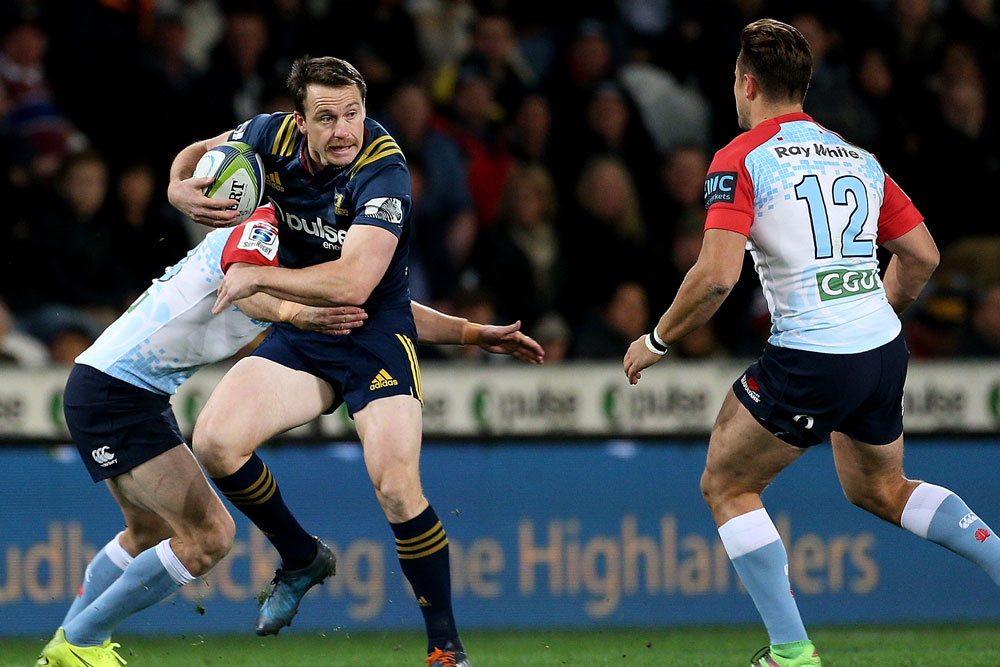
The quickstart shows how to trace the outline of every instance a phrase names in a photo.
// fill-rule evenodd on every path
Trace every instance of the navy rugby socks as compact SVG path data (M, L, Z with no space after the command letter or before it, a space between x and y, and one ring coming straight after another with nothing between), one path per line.
M228 476L211 480L223 495L258 527L280 554L283 570L297 570L308 566L315 557L317 549L316 540L304 530L284 503L279 488L270 471L261 459L254 453L240 469Z
M428 652L435 647L444 647L449 640L457 643L458 635L452 609L448 540L442 525L432 507L428 506L421 514L405 522L390 525L395 535L397 552L403 572L412 587L424 618L428 639Z

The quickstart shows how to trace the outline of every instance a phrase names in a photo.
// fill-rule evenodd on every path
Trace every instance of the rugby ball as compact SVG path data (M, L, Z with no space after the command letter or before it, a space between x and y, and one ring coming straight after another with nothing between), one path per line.
M264 189L264 167L261 158L251 146L241 142L231 141L217 145L206 152L198 162L193 173L193 177L214 177L215 181L204 189L204 195L214 199L232 199L238 203L230 208L237 210L238 214L235 225L245 221L261 203Z

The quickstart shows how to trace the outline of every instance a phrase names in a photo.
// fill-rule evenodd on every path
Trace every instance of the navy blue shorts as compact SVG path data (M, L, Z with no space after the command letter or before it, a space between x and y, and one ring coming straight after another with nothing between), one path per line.
M834 430L867 444L882 445L894 442L903 432L903 391L909 354L901 333L896 339L870 351L851 354L829 354L776 347L768 344L760 360L752 365L733 385L735 395L754 417L775 436L797 447L809 447L826 441Z
M333 411L344 401L351 417L373 400L395 395L411 395L422 402L422 386L415 345L417 340L411 308L407 307L381 309L371 313L362 327L342 336L332 336L302 331L290 325L278 324L272 326L266 338L251 354L273 361L291 369L306 372L329 383L334 388L335 400L326 413Z
M64 393L64 412L67 425L87 469L95 482L120 475L172 448L185 443L172 411L168 396L137 387L86 365L76 364L71 372Z

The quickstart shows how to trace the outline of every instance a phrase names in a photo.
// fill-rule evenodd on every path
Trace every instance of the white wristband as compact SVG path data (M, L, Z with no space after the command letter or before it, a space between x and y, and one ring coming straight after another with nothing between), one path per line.
M651 333L644 337L644 341L646 346L649 351L656 355L661 356L665 355L668 349L668 346L664 345L659 349L655 346L658 344L654 342L653 338L654 334Z
M658 346L664 348L668 349L669 345L664 342L659 336L655 326L651 333L653 339Z

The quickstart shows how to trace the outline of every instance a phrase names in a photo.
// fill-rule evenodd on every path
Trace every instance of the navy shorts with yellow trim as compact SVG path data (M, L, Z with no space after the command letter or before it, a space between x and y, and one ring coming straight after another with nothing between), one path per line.
M882 445L894 442L903 432L903 391L909 355L902 333L892 341L872 350L850 354L828 354L778 347L768 344L762 356L732 386L735 395L759 423L777 437L795 446L809 447L826 441L834 430L867 444Z
M138 387L86 365L76 364L71 372L65 388L63 404L66 423L87 469L95 482L121 475L168 450L185 443L172 411L168 395L154 392Z
M411 308L407 307L385 308L371 312L363 326L344 336L332 336L302 331L290 325L278 324L272 326L266 338L251 354L273 361L291 369L306 372L327 382L333 387L336 398L327 413L332 412L344 401L351 417L373 400L396 395L410 395L423 402L420 371L416 353L416 333Z

